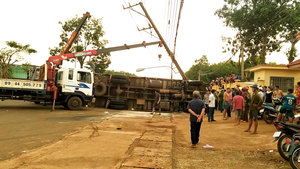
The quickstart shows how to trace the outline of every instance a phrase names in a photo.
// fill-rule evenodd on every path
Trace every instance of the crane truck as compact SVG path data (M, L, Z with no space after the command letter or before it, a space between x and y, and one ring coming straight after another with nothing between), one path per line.
M56 68L63 60L67 60L78 57L100 55L98 54L116 51L125 50L132 48L142 47L148 45L155 45L162 46L161 41L151 42L147 44L144 42L140 44L129 45L107 48L64 54L65 55L50 56L46 63L39 72L41 75L43 72L43 79L39 79L38 81L31 80L13 79L0 79L0 98L2 101L6 99L16 99L30 101L37 103L42 102L46 102L53 101L53 106L52 110L54 110L54 106L56 101L61 103L64 107L73 110L77 110L91 102L94 94L94 73L90 70L74 68Z
M107 48L71 53L67 53L81 28L85 22L91 15L87 12L83 17L75 31L72 34L66 45L63 49L60 55L50 56L44 65L39 68L39 79L36 81L32 78L28 80L22 79L0 79L0 98L3 102L6 99L14 99L30 101L36 103L45 102L53 102L52 111L54 109L56 102L58 102L70 110L77 110L91 102L94 94L94 75L91 70L72 68L60 68L63 60L67 60L78 57L98 55L102 53L107 53L115 51L126 50L132 48L142 47L148 45L157 45L161 47L163 42L159 41L148 43L144 42L140 44L129 45L125 44L122 46ZM33 76L35 76L36 70L35 72Z

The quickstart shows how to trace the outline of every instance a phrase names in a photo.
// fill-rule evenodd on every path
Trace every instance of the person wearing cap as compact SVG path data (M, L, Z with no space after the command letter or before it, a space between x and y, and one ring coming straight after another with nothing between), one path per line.
M251 132L250 134L257 134L258 120L258 109L261 105L263 102L262 98L259 96L258 91L258 85L254 84L255 85L251 86L253 94L253 95L251 99L250 105L249 122L249 126L247 130L244 131L246 132ZM250 130L254 121L254 131L252 132Z
M189 102L187 108L190 114L190 127L191 141L191 145L190 147L194 148L198 144L199 140L201 126L206 107L204 102L203 101L199 99L200 95L199 91L194 91L193 94L194 99Z
M244 106L243 106L245 109L243 112L242 118L244 122L248 122L249 109L250 109L251 96L248 90L248 87L246 86L243 87L244 95Z

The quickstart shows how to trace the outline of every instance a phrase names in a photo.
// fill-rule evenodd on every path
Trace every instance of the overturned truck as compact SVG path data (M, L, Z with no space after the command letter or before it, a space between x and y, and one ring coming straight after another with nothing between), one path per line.
M158 78L140 77L130 77L123 75L113 75L105 74L103 75L99 75L97 80L95 80L95 93L96 101L95 106L98 107L114 109L123 110L142 110L144 111L151 110L153 104L155 100L155 90L159 91L161 95L161 109L164 111L185 111L188 102L193 98L192 94L194 90L198 90L203 94L207 86L207 85L200 81L191 81L175 80Z

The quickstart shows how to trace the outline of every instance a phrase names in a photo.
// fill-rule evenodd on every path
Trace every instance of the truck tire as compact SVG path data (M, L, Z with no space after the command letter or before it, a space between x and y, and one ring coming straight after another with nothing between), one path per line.
M33 103L37 104L41 104L40 103L39 101L37 101Z
M125 101L123 100L110 100L110 103L108 104L113 105L125 105Z
M109 105L109 107L108 108L117 110L121 110L125 109L125 106L123 105Z
M124 75L112 75L112 79L122 79L127 80L130 78L128 76Z
M126 84L129 82L125 79L113 79L112 78L111 83L120 84Z
M103 96L106 92L107 90L106 86L103 82L99 82L101 83L95 85L95 91L94 95L100 97L98 96Z
M70 110L77 110L81 109L82 105L82 101L79 97L75 96L73 97L72 97L68 100L67 105Z
M192 81L187 83L189 84L187 85L192 86L199 86L203 85L203 82L201 81Z

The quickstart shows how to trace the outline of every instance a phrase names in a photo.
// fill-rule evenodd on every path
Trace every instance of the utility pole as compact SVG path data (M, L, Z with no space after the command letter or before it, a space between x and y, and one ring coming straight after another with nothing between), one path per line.
M200 73L201 75L201 70L199 70L198 73L198 81L200 81L200 76L201 78Z
M244 78L244 44L245 43L241 42L241 55L242 59L241 70L241 79L243 82Z
M145 14L145 15L142 14L136 11L134 12L136 12L141 15L146 17L149 21L151 25L154 29L165 48L169 55L172 61L175 65L182 77L184 81L187 81L188 80L178 63L174 56L174 53L172 53L162 36L158 30L156 26L148 13L143 5L143 3L141 2L139 2L139 6L140 5ZM138 5L138 4L134 5L130 5L129 3L130 6L126 8L123 9L133 8L132 7L137 5ZM135 10L131 9L132 10L134 11Z

